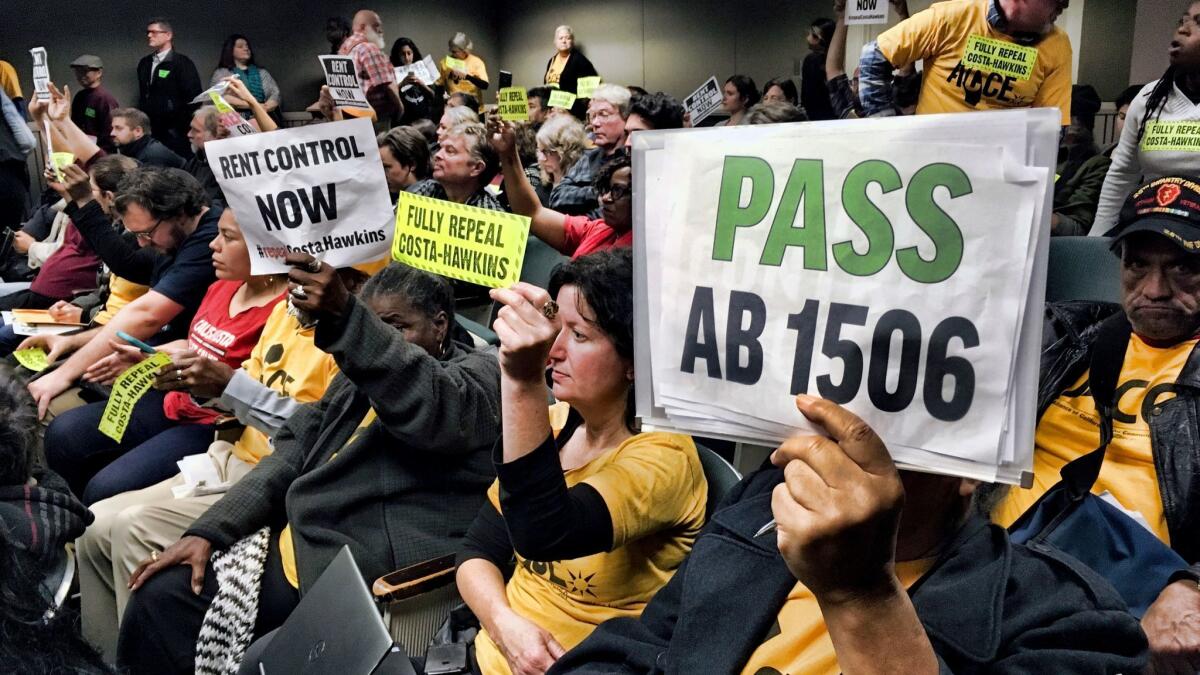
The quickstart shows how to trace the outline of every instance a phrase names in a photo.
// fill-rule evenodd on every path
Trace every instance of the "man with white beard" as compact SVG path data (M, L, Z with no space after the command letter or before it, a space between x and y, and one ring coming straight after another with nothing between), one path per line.
M351 56L362 88L375 111L377 125L386 131L394 117L398 118L403 111L391 62L383 50L385 43L382 22L378 14L371 10L363 9L355 13L352 23L352 34L342 42L337 54Z

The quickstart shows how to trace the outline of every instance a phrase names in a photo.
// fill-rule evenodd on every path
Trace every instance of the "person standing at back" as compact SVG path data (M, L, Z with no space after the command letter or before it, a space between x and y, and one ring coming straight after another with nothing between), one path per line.
M1054 24L1070 0L952 0L940 2L889 29L864 48L860 62L860 98L866 116L899 114L892 85L892 72L923 60L924 76L916 112L923 114L1037 107L1058 107L1063 127L1070 124L1072 46L1066 32Z
M72 101L71 118L87 135L94 137L98 145L108 153L116 153L116 147L111 137L112 113L121 107L116 98L102 85L103 71L103 63L99 56L84 54L71 63L71 67L80 86L80 90L76 94Z
M154 18L147 24L147 42L152 52L140 60L137 67L139 87L139 102L137 107L149 116L153 136L177 154L185 158L192 156L187 137L193 106L191 102L203 90L196 67L190 58L174 50L172 25L165 19Z
M811 25L806 40L811 51L805 58L802 65L802 76L800 92L801 104L810 120L827 120L836 118L830 100L825 71L826 55L836 27L835 22L827 18L817 18Z

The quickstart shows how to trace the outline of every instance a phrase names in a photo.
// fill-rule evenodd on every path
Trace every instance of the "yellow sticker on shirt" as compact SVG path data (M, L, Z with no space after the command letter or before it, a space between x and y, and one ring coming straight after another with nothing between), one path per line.
M592 98L596 89L601 83L601 76L594 76L592 77L584 77L578 78L576 94L577 98L590 99Z
M526 90L521 87L508 87L499 90L498 97L499 102L498 111L502 119L508 121L528 121L528 103Z
M519 280L531 220L527 217L401 192L396 209L396 224L392 255L394 260L431 273L489 287L508 287Z
M445 66L448 71L457 70L463 72L467 72L467 64L465 60L447 56L444 61Z
M18 363L27 369L34 372L40 372L46 369L49 365L47 358L47 353L40 348L35 348L20 349L12 352Z
M148 392L155 380L160 369L171 362L170 356L161 352L157 352L141 362L132 366L120 374L114 383L113 387L98 427L99 431L119 443L122 439L131 419L134 405Z
M969 36L962 62L964 66L986 72L990 72L1013 77L1018 80L1027 81L1031 79L1038 55L1037 49L973 34Z
M1150 152L1159 151L1192 152L1200 152L1200 122L1192 121L1165 122L1160 121L1151 121L1146 126L1146 130L1140 145L1142 151Z

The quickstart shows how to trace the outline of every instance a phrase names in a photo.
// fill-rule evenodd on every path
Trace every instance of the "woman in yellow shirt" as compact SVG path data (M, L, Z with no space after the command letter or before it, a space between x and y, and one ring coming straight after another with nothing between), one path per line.
M502 449L494 451L498 480L489 491L489 499L468 532L457 574L458 589L483 626L475 644L479 673L542 673L605 619L636 616L686 557L704 521L707 485L691 438L669 433L634 433L633 424L632 258L628 248L584 256L556 270L548 292L526 284L491 292L503 306L494 327L501 340ZM546 409L545 363L550 363L553 394L572 408L556 437ZM517 567L506 585L503 572L515 555Z
M449 54L438 63L441 74L437 84L443 88L447 97L457 93L473 95L478 101L482 101L481 92L489 87L488 76L484 61L473 53L473 42L462 32L458 32L448 41Z
M548 61L544 78L544 84L573 93L577 92L579 78L598 75L596 69L587 57L575 47L575 36L572 28L568 25L560 25L555 29L554 40L556 52Z

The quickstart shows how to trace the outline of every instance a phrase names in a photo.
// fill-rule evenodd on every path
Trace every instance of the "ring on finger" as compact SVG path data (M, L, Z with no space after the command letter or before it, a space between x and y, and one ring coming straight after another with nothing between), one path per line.
M558 313L559 307L556 301L552 300L548 300L541 308L541 313L549 320L554 320Z
M156 550L151 552L151 560L152 562L156 562L158 561L160 556L160 552Z
M303 287L298 285L291 289L290 294L295 298L301 300L307 299L307 295Z
M322 264L320 260L314 258L308 262L307 266L309 272L315 274L320 272L322 268Z

